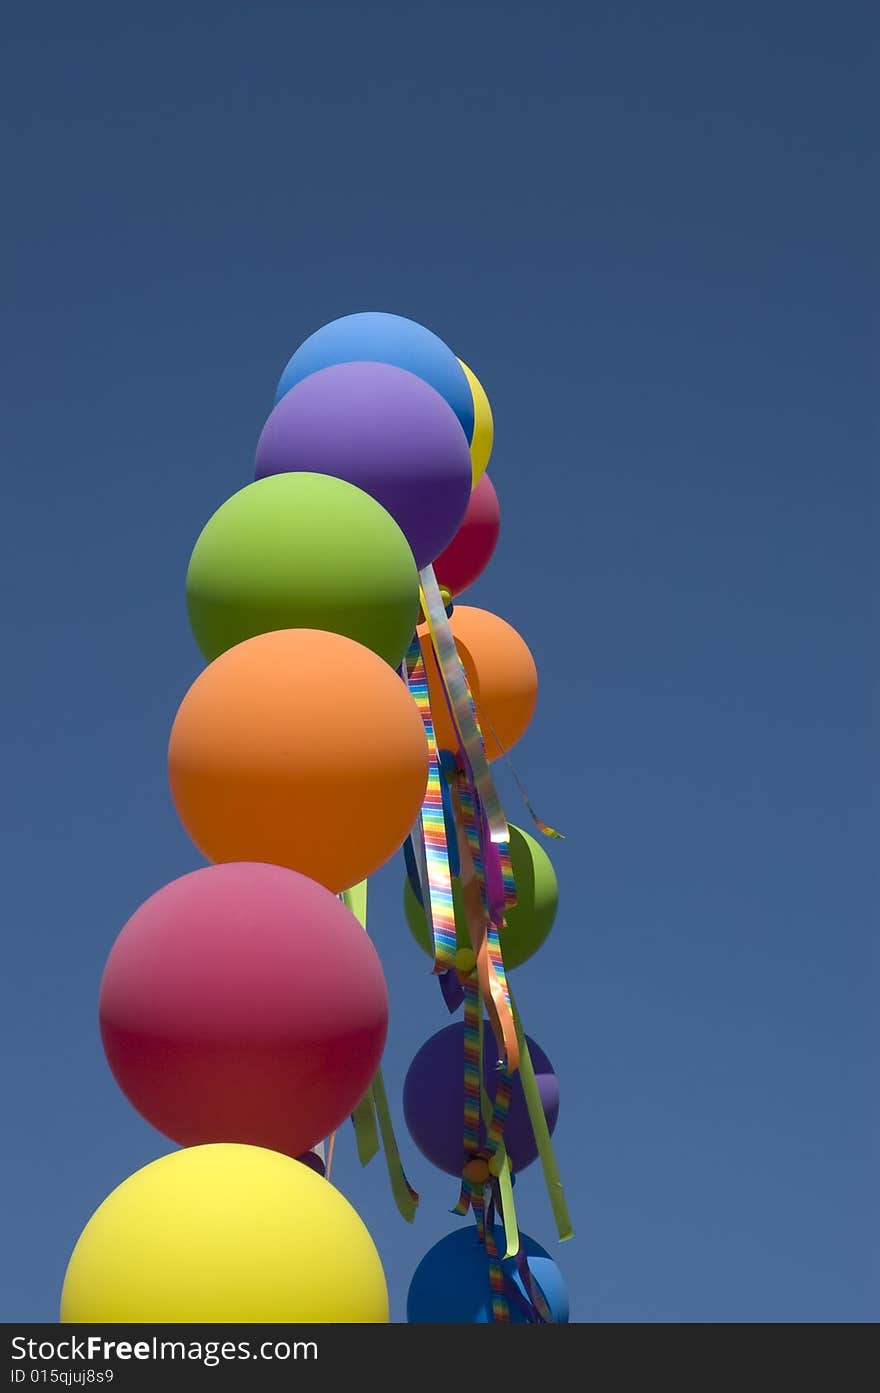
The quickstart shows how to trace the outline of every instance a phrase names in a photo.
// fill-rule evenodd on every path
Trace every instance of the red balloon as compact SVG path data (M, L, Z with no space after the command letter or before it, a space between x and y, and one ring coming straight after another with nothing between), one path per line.
M111 950L101 985L99 1014L103 1044L112 1072L129 1101L157 1129L183 1146L220 1142L248 1143L299 1157L342 1123L366 1092L380 1061L387 1030L387 993L379 957L355 916L330 891L295 871L270 864L238 862L213 865L185 875L156 892L129 919Z
M500 531L500 510L497 496L489 476L484 473L474 488L462 523L449 545L436 559L433 564L438 585L446 587L453 596L459 594L482 574L493 555Z

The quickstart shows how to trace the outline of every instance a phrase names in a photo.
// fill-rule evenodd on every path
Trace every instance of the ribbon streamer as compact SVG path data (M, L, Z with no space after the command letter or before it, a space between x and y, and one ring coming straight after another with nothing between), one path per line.
M493 832L482 804L479 831L479 852L475 840L471 848L478 862L478 874L490 917L500 925L505 910L516 903L516 890L509 850L509 828L498 801L499 821ZM465 748L462 732L462 712L467 711L476 735L476 745L486 770L486 780L494 798L498 802L485 754L485 744L475 703L466 674L453 642L453 651L447 655L447 672L440 669L441 679L439 684L459 746L455 767L447 776L450 787L454 786L463 768L473 792L475 804L480 802L472 760ZM459 713L455 708L450 685L458 685ZM439 666L439 655L434 652L435 667ZM453 874L461 874L453 864Z
M378 1121L384 1148L387 1168L394 1198L399 1211L407 1222L413 1222L419 1201L418 1194L409 1183L405 1175L396 1140L381 1068L374 1077L372 1088Z
M530 1269L525 1251L521 1248L515 1210L509 1160L502 1140L497 1145L490 1162L492 1176L491 1193L486 1208L486 1225L494 1232L494 1212L497 1207L505 1232L506 1246L505 1259L515 1259L517 1272L522 1286L522 1291L513 1279L505 1274L506 1292L509 1301L516 1305L529 1323L556 1323L545 1294ZM488 1132L492 1122L493 1109L486 1090L481 1088L481 1109L484 1125Z
M418 640L414 638L400 673L408 685L422 719L428 748L428 779L420 816L421 838L426 868L426 882L423 886L423 906L432 928L434 948L434 972L439 973L454 967L457 942L442 788L442 777L430 706L425 662Z
M498 1141L497 1145L489 1164L494 1183L493 1189L498 1190L498 1206L505 1231L506 1250L505 1257L510 1258L517 1256L520 1245L512 1182L512 1172L502 1136ZM493 1115L493 1106L485 1087L481 1086L481 1113L487 1136L492 1125ZM480 1047L482 1053L482 1037Z
M476 829L476 812L466 777L462 774L458 787L451 790L458 829L462 893L469 934L475 959L480 991L489 1014L498 1047L510 1072L515 1072L519 1064L519 1050L499 941L497 928L487 916L484 885L480 880L474 860L471 849L473 843L479 848Z
M455 1014L463 1002L463 989L457 973L451 970L440 974L438 978L444 1002L450 1014Z
M480 1146L480 1126L482 1091L483 1027L482 1005L475 975L471 974L465 984L464 1015L464 1162L460 1194L453 1212L464 1215L471 1209L475 1219L479 1242L485 1247L488 1261L493 1320L500 1323L509 1323L510 1317L506 1281L494 1235L494 1223L486 1223L487 1192L492 1197L490 1162L496 1150L503 1147L503 1131L510 1100L510 1078L505 1074L499 1079L485 1148Z
M489 732L500 750L509 768L525 806L529 813L535 826L544 836L554 839L565 839L565 834L552 828L541 820L535 811L524 786L519 777L510 755L499 738L487 715L486 720Z
M370 1149L378 1120L392 1192L399 1211L408 1222L413 1221L419 1200L418 1193L410 1186L404 1171L395 1135L382 1073L380 1066L375 1073L370 1089L352 1115L361 1163L366 1164L376 1153L379 1144ZM367 893L368 881L364 881L342 892L339 897L357 918L366 933L367 913Z
M425 887L427 883L427 873L424 848L418 824L404 844L404 852L408 870L410 865L419 886L420 894L420 903L424 909L426 901L430 904ZM450 1014L454 1014L462 1004L463 993L456 971L448 969L437 974L437 979L445 1005ZM455 875L455 865L453 865L450 846L450 870Z
M532 1128L538 1150L546 1186L560 1241L566 1241L574 1235L565 1197L554 1154L548 1126L536 1080L527 1042L516 1005L512 999L512 1006L517 1036L520 1048L520 1075Z
M376 1120L373 1091L371 1086L351 1115L351 1119L355 1133L358 1156L362 1166L366 1166L379 1150L380 1143Z
M544 1292L531 1270L525 1252L520 1250L516 1260L517 1271L526 1294L527 1303L533 1313L531 1319L536 1323L556 1323Z
M421 601L436 658L442 685L448 694L454 724L458 731L480 801L486 812L492 841L504 842L508 838L507 824L489 767L462 665L432 566L420 570Z

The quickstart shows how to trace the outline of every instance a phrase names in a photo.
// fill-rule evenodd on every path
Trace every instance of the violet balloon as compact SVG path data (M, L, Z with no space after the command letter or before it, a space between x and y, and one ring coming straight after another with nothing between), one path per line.
M412 1061L405 1080L403 1094L404 1116L413 1141L426 1158L439 1168L452 1175L460 1176L463 1163L462 1133L464 1097L464 1025L459 1021L436 1033L420 1049ZM533 1162L538 1154L521 1082L517 1074L513 1080L509 1110L504 1130L504 1140L512 1168L518 1172ZM556 1127L559 1103L558 1080L549 1059L531 1037L526 1037L542 1103L550 1132ZM483 1039L483 1079L489 1098L494 1099L497 1080L497 1047L490 1026L485 1023ZM485 1146L486 1134L481 1121L480 1144Z
M322 1177L326 1175L326 1168L325 1163L321 1156L314 1150L309 1150L298 1157L299 1162L318 1173Z
M291 471L322 473L343 479L369 494L389 512L406 536L419 569L431 563L454 537L467 511L471 490L471 461L467 438L453 410L434 388L408 371L380 362L349 362L321 369L304 378L280 399L264 426L256 451L255 478Z

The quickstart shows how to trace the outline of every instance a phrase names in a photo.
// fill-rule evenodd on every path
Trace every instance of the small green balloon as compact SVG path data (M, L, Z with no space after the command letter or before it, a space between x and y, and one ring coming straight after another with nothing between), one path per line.
M419 581L414 559L402 530L379 503L352 484L327 475L291 471L253 482L229 498L208 521L194 548L186 577L187 608L195 640L208 661L250 637L278 629L309 628L338 633L362 644L396 667L403 658L415 629L419 608Z
M521 829L510 823L510 849L513 874L517 892L517 903L507 911L505 925L500 932L500 943L505 969L509 970L522 964L538 950L548 935L555 919L558 903L558 884L551 861L541 845ZM407 878L404 889L404 910L408 926L417 943L429 955L433 954L432 934L424 912ZM469 948L470 944L461 885L456 878L452 887L458 948Z

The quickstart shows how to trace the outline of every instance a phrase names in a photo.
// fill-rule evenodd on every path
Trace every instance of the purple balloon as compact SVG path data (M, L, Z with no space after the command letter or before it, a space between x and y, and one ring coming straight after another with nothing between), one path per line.
M464 1056L464 1025L460 1022L451 1025L432 1036L421 1048L412 1061L404 1083L403 1102L405 1120L414 1143L428 1160L451 1175L460 1176L463 1164ZM509 1110L504 1130L504 1141L512 1168L519 1173L538 1156L519 1073L514 1076ZM550 1132L556 1127L559 1103L558 1081L549 1059L531 1038L526 1037L544 1111ZM490 1027L486 1022L483 1037L483 1079L488 1096L494 1100L498 1074L496 1068L498 1049ZM486 1134L481 1121L480 1146L486 1145Z
M392 515L407 538L419 569L431 563L446 547L459 528L470 500L472 469L468 441L454 411L433 387L410 372L384 363L350 362L321 369L307 376L282 397L267 420L257 445L255 478L295 471L324 473L349 482L371 495Z
M315 1171L323 1177L326 1172L325 1164L322 1158L314 1151L309 1150L298 1157L299 1162Z

